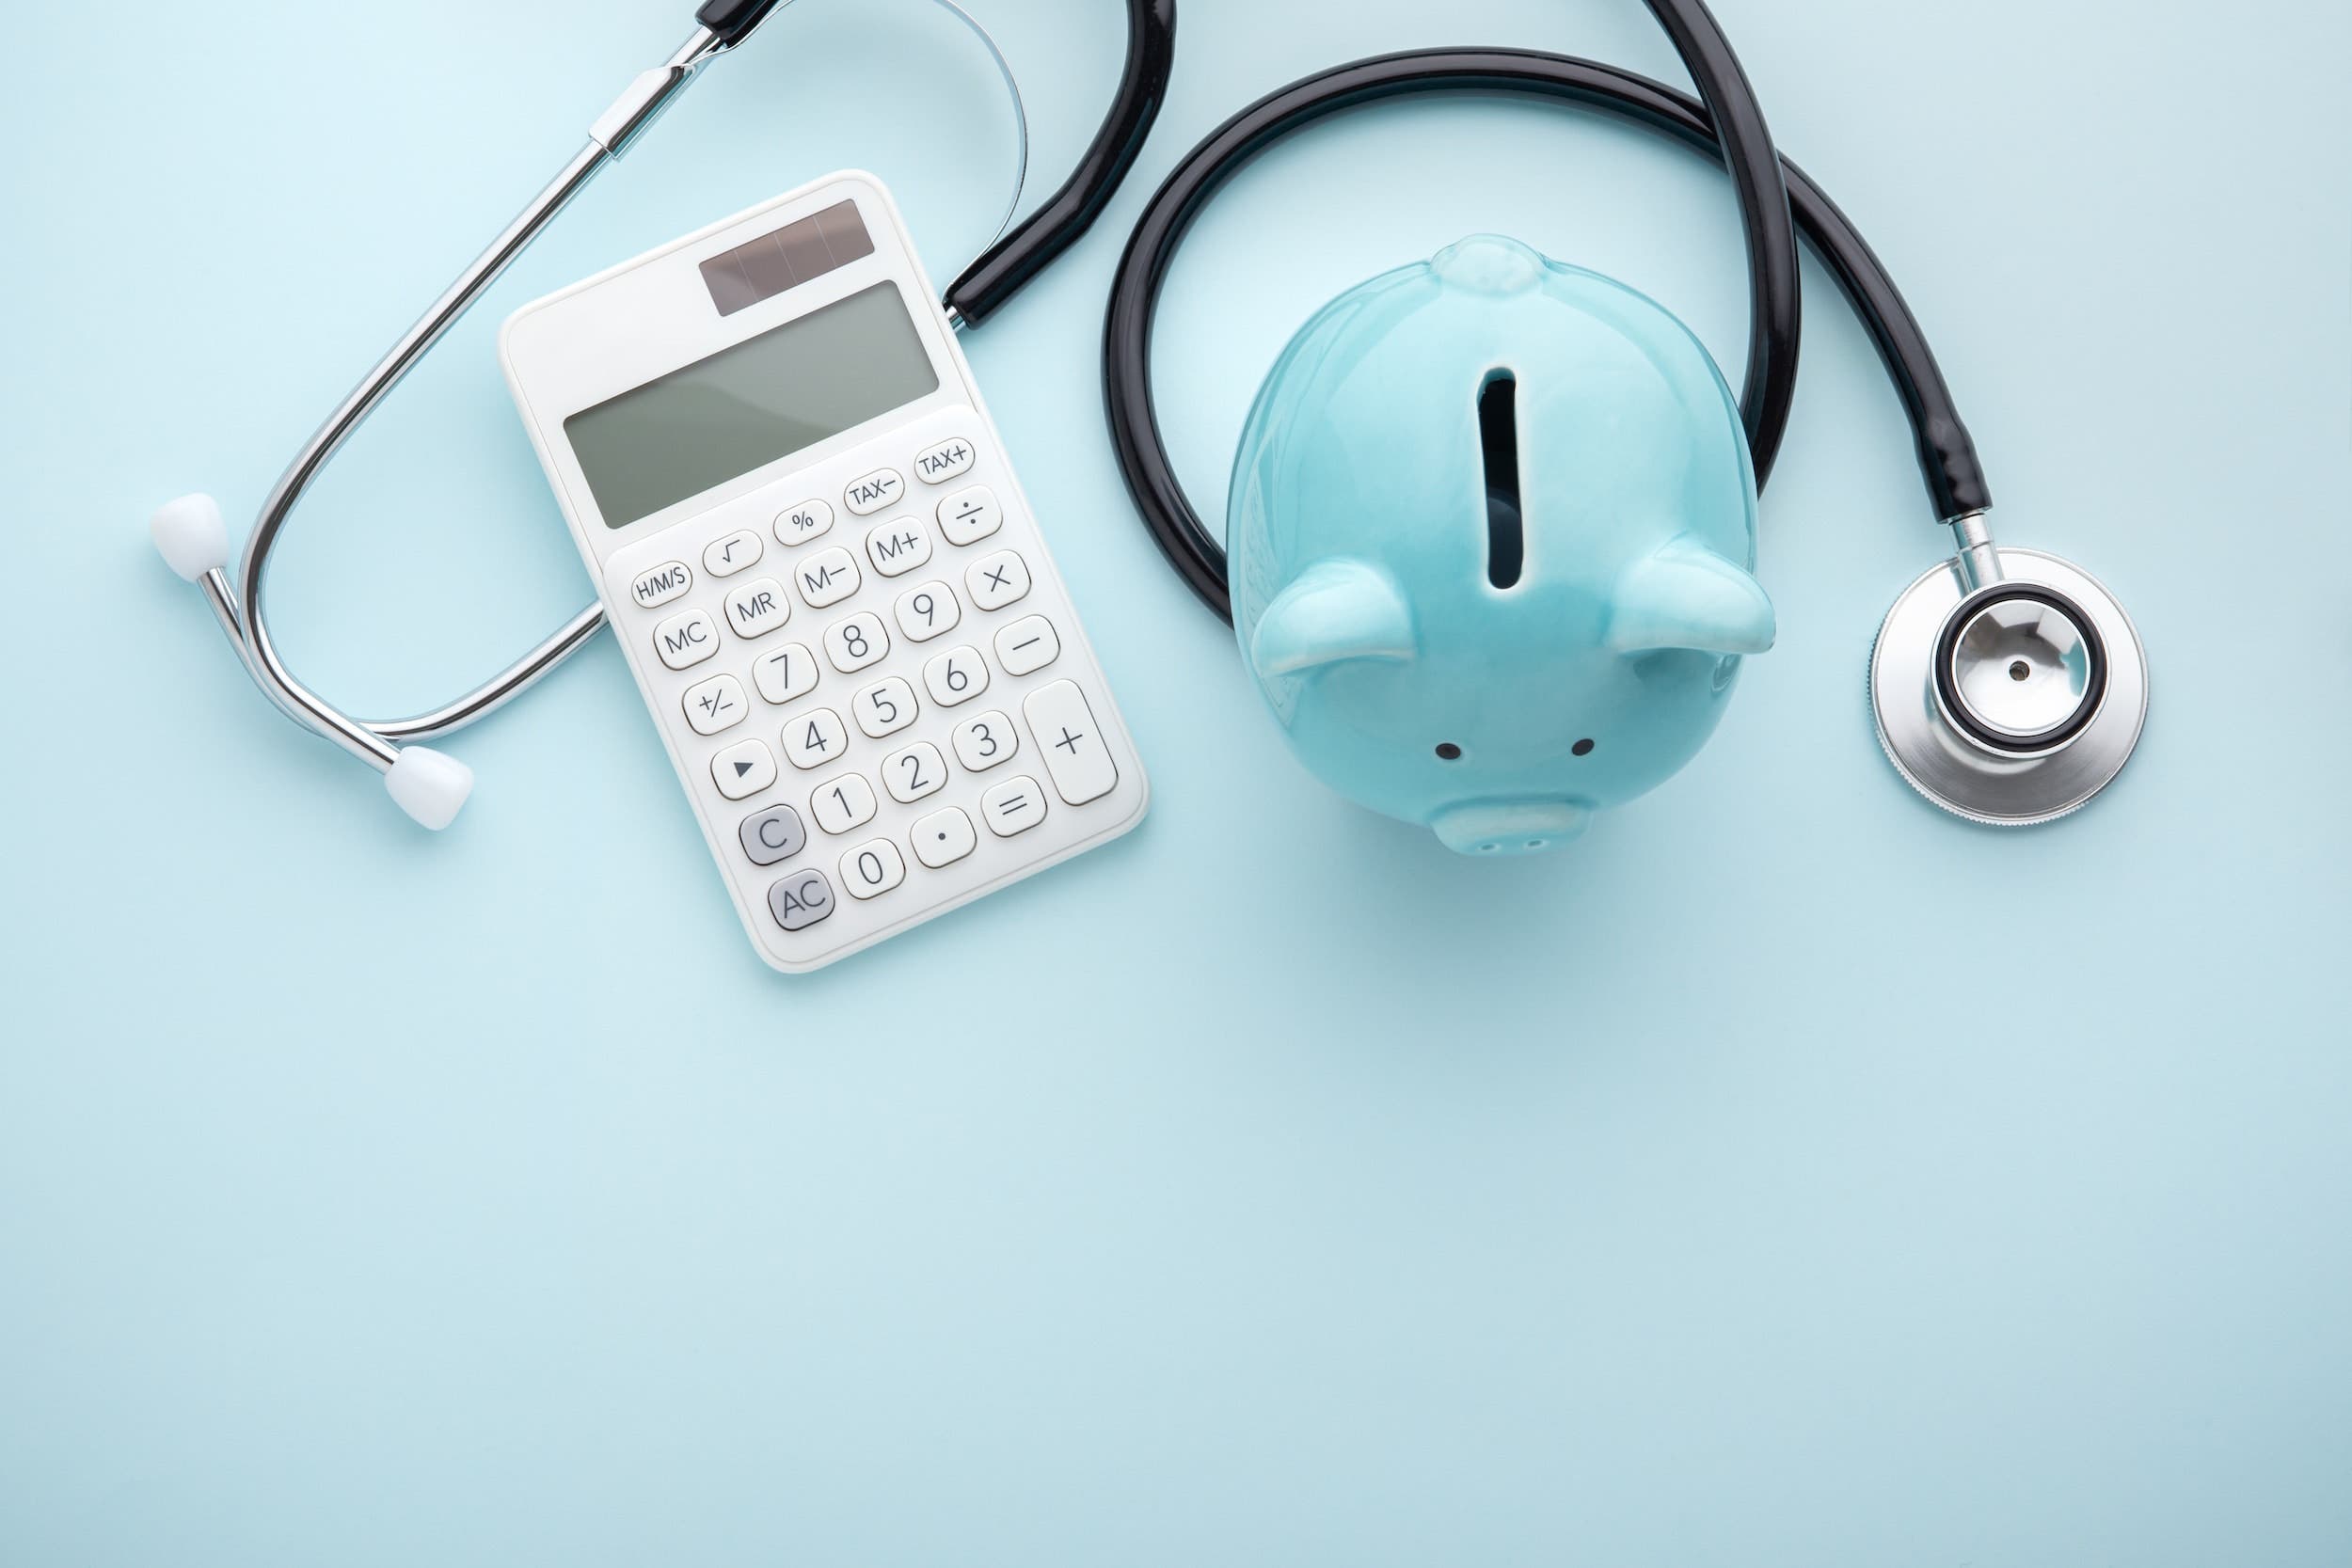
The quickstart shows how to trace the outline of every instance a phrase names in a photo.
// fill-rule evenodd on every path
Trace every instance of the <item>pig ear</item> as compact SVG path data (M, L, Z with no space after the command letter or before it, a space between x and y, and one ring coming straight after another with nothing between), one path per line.
M1607 637L1608 646L1622 654L1682 648L1719 654L1758 654L1772 648L1775 635L1775 616L1771 602L1754 578L1738 564L1688 538L1672 540L1624 571L1614 586Z
M1353 659L1408 661L1415 656L1411 612L1403 595L1389 576L1359 561L1337 559L1316 562L1293 580L1269 605L1253 630L1250 646L1252 661L1263 674L1289 674Z

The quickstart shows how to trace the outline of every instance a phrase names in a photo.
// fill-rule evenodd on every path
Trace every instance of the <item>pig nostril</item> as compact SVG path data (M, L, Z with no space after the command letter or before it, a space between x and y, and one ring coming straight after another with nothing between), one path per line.
M1524 847L1530 850L1538 850L1544 847L1545 841L1540 839L1531 839L1525 842Z
M1456 743L1445 742L1438 745L1435 750L1438 757L1442 760L1450 761L1458 760L1463 754L1462 750Z
M1572 752L1575 756L1581 757L1588 755L1595 750L1596 742L1589 738L1583 738L1576 742L1572 748Z

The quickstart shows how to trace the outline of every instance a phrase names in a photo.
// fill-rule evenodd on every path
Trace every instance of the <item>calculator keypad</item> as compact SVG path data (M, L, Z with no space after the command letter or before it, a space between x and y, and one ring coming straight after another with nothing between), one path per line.
M610 563L612 593L642 678L666 687L672 744L700 794L727 873L767 927L760 943L788 967L805 967L910 924L1130 826L1143 808L1142 773L1011 479L967 409L854 456L674 528ZM844 539L835 525L839 512L868 520Z

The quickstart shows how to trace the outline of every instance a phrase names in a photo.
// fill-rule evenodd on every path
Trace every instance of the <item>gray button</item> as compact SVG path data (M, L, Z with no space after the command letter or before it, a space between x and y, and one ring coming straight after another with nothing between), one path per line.
M742 847L755 865L764 866L778 863L800 852L806 843L805 832L798 813L790 806L776 806L745 818L739 829Z
M769 895L772 913L786 931L797 931L824 920L834 911L834 897L831 885L821 872L808 870L775 884Z

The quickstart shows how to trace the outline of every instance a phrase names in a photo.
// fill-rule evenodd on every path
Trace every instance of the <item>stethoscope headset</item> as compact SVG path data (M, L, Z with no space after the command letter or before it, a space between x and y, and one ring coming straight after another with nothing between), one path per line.
M1879 737L1898 771L1933 803L1978 822L2012 827L2047 821L2081 807L2123 768L2145 723L2145 656L2128 617L2095 578L2057 556L1994 544L1986 523L1993 498L1973 443L1922 330L1879 260L1834 201L1774 149L1756 98L1721 29L1700 0L1645 0L1691 73L1698 96L1596 61L1534 51L1481 48L1411 51L1357 61L1297 81L1237 113L1187 153L1143 211L1115 275L1105 331L1103 373L1109 427L1124 479L1153 541L1196 596L1230 623L1225 556L1177 480L1152 405L1151 342L1158 295L1190 225L1245 166L1278 141L1342 111L1408 95L1485 91L1552 100L1607 113L1708 152L1726 166L1739 198L1749 272L1751 336L1740 410L1759 488L1769 481L1793 409L1801 333L1798 236L1813 245L1872 338L1906 407L1933 515L1954 533L1955 553L1916 578L1885 617L1873 649L1869 683ZM643 74L594 127L586 145L393 347L304 447L264 502L233 588L220 513L206 497L185 497L156 515L153 533L174 570L203 586L219 623L256 682L288 716L386 773L395 798L423 820L414 801L449 791L417 784L417 774L470 786L463 766L421 745L496 712L576 652L605 624L602 607L590 606L491 680L431 712L392 721L353 718L295 681L273 646L262 612L269 553L311 482L366 418L597 171L623 153L707 63L738 47L784 0L707 0L692 36L660 66ZM1133 166L1164 100L1173 63L1176 0L1128 0L1129 47L1114 103L1069 180L954 280L942 303L954 327L978 327L1087 232Z

